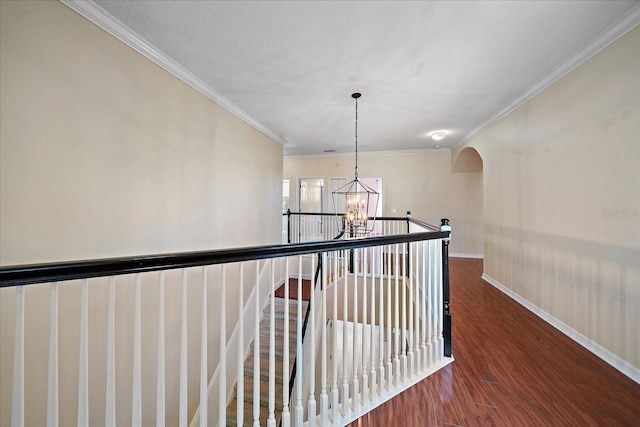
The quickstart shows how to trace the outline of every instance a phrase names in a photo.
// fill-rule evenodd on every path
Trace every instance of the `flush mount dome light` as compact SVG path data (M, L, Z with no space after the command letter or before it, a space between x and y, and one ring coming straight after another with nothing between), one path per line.
M447 134L446 133L445 131L437 131L433 133L432 132L431 138L435 141L439 141L445 138Z

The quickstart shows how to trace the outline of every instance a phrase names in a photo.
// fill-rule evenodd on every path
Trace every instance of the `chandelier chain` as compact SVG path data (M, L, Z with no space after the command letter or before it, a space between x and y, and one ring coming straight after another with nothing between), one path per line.
M358 175L358 100L356 96L355 98L355 178L357 181Z

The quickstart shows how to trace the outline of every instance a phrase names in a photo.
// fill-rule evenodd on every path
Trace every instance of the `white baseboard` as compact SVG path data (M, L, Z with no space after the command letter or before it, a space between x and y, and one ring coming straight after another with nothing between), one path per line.
M481 277L487 282L517 302L585 348L635 382L640 384L640 369L631 364L572 328L558 319L546 312L488 275L484 272Z
M459 253L451 253L450 252L449 257L458 258L466 258L479 259L483 259L483 254L479 254Z

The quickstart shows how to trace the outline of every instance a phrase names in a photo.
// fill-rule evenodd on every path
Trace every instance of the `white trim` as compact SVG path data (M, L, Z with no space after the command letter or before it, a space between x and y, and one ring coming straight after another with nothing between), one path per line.
M483 272L481 278L511 298L554 327L607 363L640 385L640 369L636 367L572 328L527 300L488 275Z
M480 259L484 259L483 254L462 253L451 253L450 252L449 257L454 258L465 258Z
M622 18L598 36L587 46L568 59L554 71L548 75L542 80L531 87L512 103L489 118L474 128L465 135L462 140L451 147L451 151L460 148L501 119L527 102L569 73L587 61L602 50L633 29L640 24L640 5L637 5Z
M399 384L397 387L392 387L392 390L385 390L382 394L378 395L376 400L372 402L369 402L367 406L357 411L351 411L349 415L343 417L340 421L340 425L345 426L355 421L385 403L422 381L429 377L438 371L450 364L455 360L453 356L449 357L443 356L442 358L424 371L416 373L415 377ZM320 424L320 414L316 418L315 426ZM305 427L312 425L305 423ZM350 397L349 399L350 403L352 400Z
M427 148L421 149L390 150L386 151L359 151L358 156L383 156L402 155L421 154L443 152L451 153L451 149L444 146L438 149ZM338 152L310 154L284 154L284 158L316 158L320 157L335 158L352 157L355 155L355 151L353 152Z
M58 0L63 4L76 12L80 15L104 30L190 86L194 89L267 136L280 144L285 145L286 141L214 89L136 33L96 4L90 0L83 1L77 0Z

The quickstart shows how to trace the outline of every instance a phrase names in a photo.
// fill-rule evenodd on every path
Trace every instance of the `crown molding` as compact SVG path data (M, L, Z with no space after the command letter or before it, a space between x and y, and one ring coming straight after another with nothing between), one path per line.
M167 71L248 124L280 144L284 146L287 142L232 102L199 78L176 62L162 51L158 49L96 4L90 0L58 0L63 4L110 34Z
M358 157L377 156L386 156L407 155L416 154L439 153L449 153L452 151L447 147L442 147L438 149L429 148L421 149L391 150L385 151L368 151L364 152L360 151L358 153ZM284 154L284 158L329 158L333 157L336 158L351 157L355 156L355 151L353 152L342 152L338 153L334 152L330 153L304 154Z
M451 152L461 148L474 138L504 117L521 106L569 73L587 61L602 50L639 25L640 25L640 4L638 4L626 15L596 37L591 43L568 59L559 67L539 82L531 87L512 103L489 118L471 130L457 143L451 147Z

